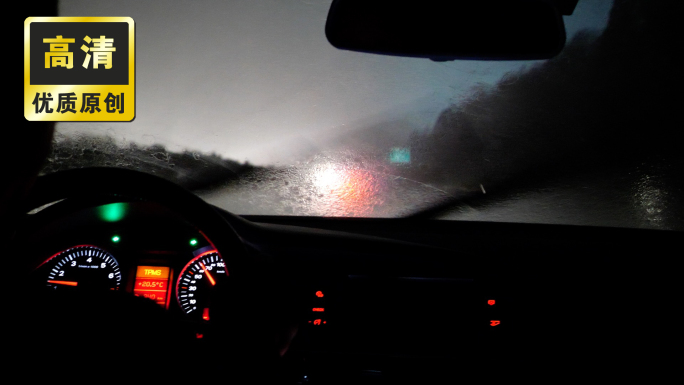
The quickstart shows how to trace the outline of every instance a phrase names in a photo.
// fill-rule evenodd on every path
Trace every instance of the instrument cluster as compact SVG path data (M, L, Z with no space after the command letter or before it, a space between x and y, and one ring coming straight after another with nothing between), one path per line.
M202 322L211 321L212 290L224 283L229 275L224 258L211 241L202 231L164 207L152 202L136 201L132 202L118 202L66 211L63 215L51 215L49 221L40 224L40 229L30 243L35 246L25 248L33 260L39 262L32 275L33 286L44 286L48 291L62 292L87 291L92 294L101 291L123 291L153 301L174 315Z

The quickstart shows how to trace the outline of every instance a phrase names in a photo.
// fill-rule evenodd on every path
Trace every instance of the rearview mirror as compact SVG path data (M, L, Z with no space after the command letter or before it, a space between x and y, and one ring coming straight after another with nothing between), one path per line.
M546 59L556 55L564 48L566 37L562 17L552 2L547 0L429 0L407 1L383 0L334 0L329 11L326 26L326 35L330 43L338 49L389 55L428 58L435 60L473 59L502 60Z

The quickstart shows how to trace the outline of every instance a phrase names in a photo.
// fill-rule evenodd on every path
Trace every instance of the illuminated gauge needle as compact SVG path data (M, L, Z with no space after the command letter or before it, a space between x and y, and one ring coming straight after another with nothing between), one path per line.
M200 261L200 266L203 268L204 272L209 280L212 286L213 286L217 283L216 282L207 269L205 265L201 262Z
M68 281L52 280L48 280L48 283L56 284L58 285L73 286L77 286L78 284L78 282L72 281Z

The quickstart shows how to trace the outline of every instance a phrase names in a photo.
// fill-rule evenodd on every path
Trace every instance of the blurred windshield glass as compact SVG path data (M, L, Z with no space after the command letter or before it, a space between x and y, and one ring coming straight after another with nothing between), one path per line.
M441 62L340 51L328 44L323 30L331 1L303 0L171 1L59 1L59 16L131 16L136 22L136 119L129 123L57 123L54 149L43 172L90 166L124 167L156 174L187 187L211 203L238 214L330 216L394 217L422 214L447 219L683 229L681 159L665 119L674 103L655 96L662 81L682 82L670 48L661 43L676 23L667 24L671 8L654 6L647 0L580 0L574 14L564 17L568 39L562 55L547 61L463 61Z

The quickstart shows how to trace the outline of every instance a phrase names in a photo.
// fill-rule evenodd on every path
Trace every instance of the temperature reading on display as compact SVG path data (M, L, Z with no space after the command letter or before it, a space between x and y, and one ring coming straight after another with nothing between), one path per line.
M134 287L134 294L154 301L161 306L166 308L168 305L169 290L170 288L168 284L172 270L168 267L162 266L138 266L136 273L136 277Z
M139 286L143 288L158 288L162 289L166 286L166 282L164 281L151 281L147 280L145 281L141 281Z

